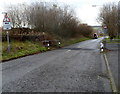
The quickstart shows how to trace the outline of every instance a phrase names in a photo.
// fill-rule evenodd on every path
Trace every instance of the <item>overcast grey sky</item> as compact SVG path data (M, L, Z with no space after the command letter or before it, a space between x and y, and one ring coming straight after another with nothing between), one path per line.
M89 25L99 25L99 23L97 23L96 19L98 16L99 10L101 6L102 8L102 5L108 3L113 2L117 4L119 1L120 0L1 0L0 3L0 27L2 24L3 14L1 13L5 11L5 7L10 4L25 3L23 2L30 3L36 1L40 1L45 2L43 1L48 2L55 2L63 4L67 4L68 5L75 10L76 15L81 22L83 23L87 23ZM92 5L99 5L96 7L92 7Z

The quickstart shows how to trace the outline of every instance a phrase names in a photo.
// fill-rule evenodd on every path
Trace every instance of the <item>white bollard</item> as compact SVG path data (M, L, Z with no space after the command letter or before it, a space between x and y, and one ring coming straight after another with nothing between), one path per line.
M104 47L103 43L100 43L100 48L103 48Z
M100 51L103 52L104 50L103 51L104 46L102 42L100 44Z

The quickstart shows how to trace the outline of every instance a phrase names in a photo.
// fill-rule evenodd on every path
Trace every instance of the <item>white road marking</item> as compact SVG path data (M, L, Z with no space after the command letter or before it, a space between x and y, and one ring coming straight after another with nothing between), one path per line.
M91 42L97 41L99 40L93 39L95 40L91 40Z
M70 52L72 50L69 50L65 52Z
M113 92L117 92L117 88L112 74L109 64L108 60L107 59L106 54L103 54L104 56L105 61L107 68L110 80L112 89Z

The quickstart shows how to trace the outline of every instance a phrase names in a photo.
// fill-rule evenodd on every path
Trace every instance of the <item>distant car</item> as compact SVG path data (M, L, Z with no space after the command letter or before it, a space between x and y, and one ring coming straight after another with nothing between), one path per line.
M98 37L98 36L95 32L93 36L96 40Z

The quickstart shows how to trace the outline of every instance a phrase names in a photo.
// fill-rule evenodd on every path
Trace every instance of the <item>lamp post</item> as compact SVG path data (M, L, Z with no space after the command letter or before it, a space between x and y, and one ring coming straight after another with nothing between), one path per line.
M92 7L103 6L101 5L92 5Z

